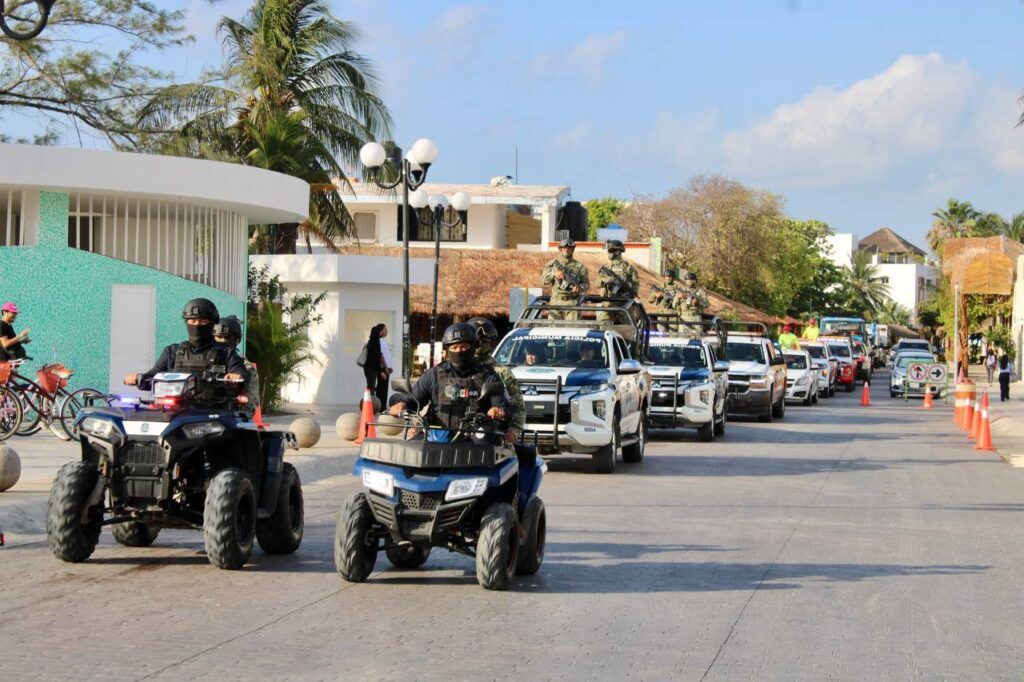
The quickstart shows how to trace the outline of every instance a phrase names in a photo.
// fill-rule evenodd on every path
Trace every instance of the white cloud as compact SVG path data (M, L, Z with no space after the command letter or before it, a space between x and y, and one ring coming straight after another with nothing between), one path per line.
M594 125L590 121L584 120L565 130L559 132L554 135L551 140L551 146L558 151L567 152L576 152L581 150L590 140Z
M604 81L608 61L625 52L629 38L629 32L624 29L609 33L591 35L572 45L567 50L556 53L542 53L534 59L531 71L537 76L556 74L566 74L581 77L592 87L599 87Z
M725 136L722 149L732 172L789 186L836 185L874 180L911 156L942 151L953 145L959 146L965 118L974 106L970 95L978 89L980 79L964 64L946 62L939 54L902 56L885 71L841 89L820 88L793 103L777 107L767 120Z
M457 5L449 8L442 12L434 22L425 30L423 35L427 36L430 42L438 46L450 46L463 43L475 36L480 22L487 12L488 8L482 5Z

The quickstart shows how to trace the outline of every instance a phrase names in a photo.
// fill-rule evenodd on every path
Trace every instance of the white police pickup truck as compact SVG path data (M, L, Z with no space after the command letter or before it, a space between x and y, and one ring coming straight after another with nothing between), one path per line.
M651 381L646 367L634 357L630 345L617 331L570 326L561 327L553 320L541 326L514 329L501 342L495 352L495 361L512 369L522 391L527 410L524 442L535 445L542 454L591 454L598 473L613 473L620 449L623 461L636 463L642 460L647 439Z
M699 441L707 442L725 434L728 408L728 362L718 360L713 347L706 339L662 335L651 333L648 354L651 363L652 397L650 415L652 427L675 428L696 428Z

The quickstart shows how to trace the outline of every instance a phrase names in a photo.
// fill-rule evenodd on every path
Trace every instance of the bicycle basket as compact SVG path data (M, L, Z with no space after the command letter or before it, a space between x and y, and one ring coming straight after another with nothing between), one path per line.
M68 378L74 373L59 363L52 365L46 365L37 372L37 382L47 393L54 394L60 389L67 386Z
M0 362L0 385L6 384L9 380L12 372L12 368L10 362Z

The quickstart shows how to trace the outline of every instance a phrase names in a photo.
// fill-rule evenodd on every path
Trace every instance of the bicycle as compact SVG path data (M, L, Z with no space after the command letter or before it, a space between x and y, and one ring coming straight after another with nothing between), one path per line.
M59 363L45 365L37 371L35 381L19 373L17 369L25 360L11 361L12 370L11 387L19 394L23 414L16 432L20 436L33 435L45 425L63 440L78 440L78 434L73 422L80 410L88 404L90 398L103 395L93 388L84 388L71 392L65 388L73 371Z
M0 362L0 443L15 434L22 420L23 414L22 404L17 393L7 386L12 372L12 368L10 362Z

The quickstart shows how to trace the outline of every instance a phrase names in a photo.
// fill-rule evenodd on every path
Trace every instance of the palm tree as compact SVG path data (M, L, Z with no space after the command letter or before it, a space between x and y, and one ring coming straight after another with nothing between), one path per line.
M387 136L391 116L378 94L378 83L372 63L352 50L360 35L352 24L335 18L322 0L256 0L240 20L224 17L218 25L227 57L223 69L205 74L199 82L166 87L141 110L139 122L161 139L162 150L202 157L227 158L280 170L323 186L336 178L347 186L348 180L341 167L354 167L360 147L367 141ZM296 230L321 239L330 248L351 231L351 220L336 191L313 191L310 219Z
M980 215L976 220L974 226L966 236L983 237L1005 234L1009 226L1006 220L996 213L991 212Z
M851 296L850 304L867 319L875 319L875 311L890 297L890 288L887 282L883 281L876 265L872 263L872 255L866 251L855 251L852 256L851 265L844 268L844 273Z
M954 199L949 199L945 208L938 209L932 213L934 220L928 235L928 239L932 252L941 258L941 246L944 239L952 237L964 237L969 235L981 214L968 202L959 202Z
M1024 211L1014 215L1009 223L1006 223L1002 234L1013 241L1024 242Z
M910 311L892 299L885 299L879 306L877 312L876 321L883 324L893 324L905 326L909 325L911 321L911 315Z

